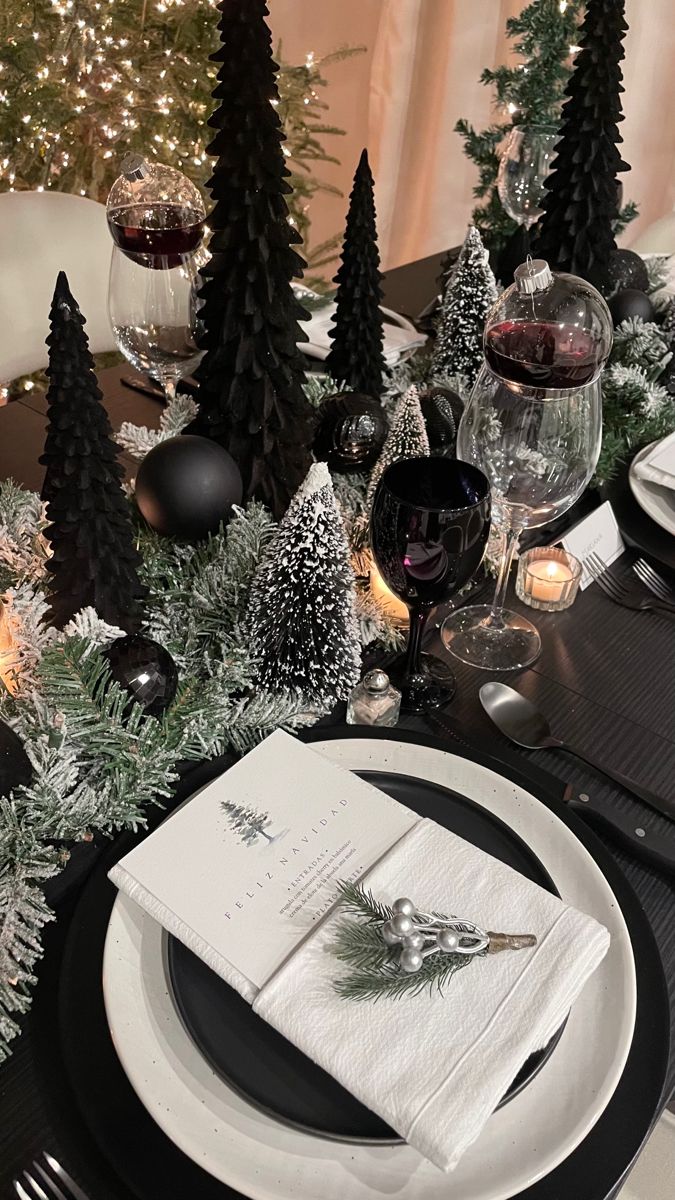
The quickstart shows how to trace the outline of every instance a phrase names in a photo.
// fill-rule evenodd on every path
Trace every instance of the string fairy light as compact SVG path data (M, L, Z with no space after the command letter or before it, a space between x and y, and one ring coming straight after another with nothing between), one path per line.
M217 24L213 16L219 0L74 0L49 0L28 16L24 0L2 0L3 12L17 12L5 43L14 50L0 62L1 88L0 175L4 188L70 191L104 201L123 152L132 149L181 168L201 186L209 177L205 130L212 104L211 95L218 68L208 61ZM309 48L296 66L281 66L278 95L270 99L285 128L287 141L282 148L296 187L291 199L293 223L304 237L309 221L309 202L319 182L312 175L323 154L309 128L316 117L324 124L322 96L324 59ZM138 7L132 36L130 18Z

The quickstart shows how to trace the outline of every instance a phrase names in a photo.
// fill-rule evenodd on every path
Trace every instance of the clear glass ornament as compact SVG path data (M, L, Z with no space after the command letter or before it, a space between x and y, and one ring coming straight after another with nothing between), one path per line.
M199 302L199 271L209 257L203 244L205 211L200 193L188 178L173 168L148 161L140 155L127 155L122 164L122 172L111 188L107 204L107 220L114 243L109 278L108 309L118 349L135 368L159 380L169 401L174 397L177 381L193 371L202 356L197 346Z
M186 255L194 253L200 247L204 233L205 209L201 195L191 180L174 168L150 161L141 155L129 154L122 161L120 175L113 184L108 197L106 208L108 223L113 240L123 252L149 268L164 269L179 266Z
M514 283L504 291L487 315L484 333L484 352L487 365L495 376L519 393L528 390L560 393L589 385L598 378L609 356L612 344L612 319L606 303L598 291L583 279L569 274L552 272L546 261L529 259L516 270Z

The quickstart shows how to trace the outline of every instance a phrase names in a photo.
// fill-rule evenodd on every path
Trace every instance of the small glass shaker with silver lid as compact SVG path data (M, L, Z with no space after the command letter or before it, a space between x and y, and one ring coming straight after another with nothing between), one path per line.
M401 693L391 684L388 676L383 670L376 668L368 672L353 691L349 699L346 719L348 724L356 724L389 727L395 726L399 719L401 699Z

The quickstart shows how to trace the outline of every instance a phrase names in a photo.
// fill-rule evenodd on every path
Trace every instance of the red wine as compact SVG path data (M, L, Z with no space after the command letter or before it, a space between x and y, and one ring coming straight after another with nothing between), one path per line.
M531 322L506 320L491 328L486 335L485 354L488 364L497 375L512 382L544 389L566 389L585 385L593 379L598 366L597 345L587 332L574 327L546 322Z
M162 269L179 266L184 256L194 252L200 245L204 230L204 219L195 209L182 205L157 203L149 205L141 204L126 206L111 210L108 214L108 222L113 239L127 255L147 266Z

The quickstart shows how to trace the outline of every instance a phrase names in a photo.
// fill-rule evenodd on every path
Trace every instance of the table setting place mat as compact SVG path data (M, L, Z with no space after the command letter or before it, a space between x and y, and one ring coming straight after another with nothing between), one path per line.
M282 732L276 732L223 777L201 791L109 872L114 884L196 954L252 1004L256 1012L325 1069L439 1169L451 1171L480 1132L525 1060L549 1041L607 951L610 935L600 924L431 821L424 819ZM357 880L385 905L409 895L423 912L453 913L486 929L536 936L535 946L476 958L439 990L431 988L394 998L352 1001L338 994L334 983L346 970L331 951L343 913L334 909L338 880Z
M121 1029L104 1006L100 961L111 940L116 890L106 877L110 866L147 833L121 834L101 855L80 896L58 904L59 921L46 929L45 953L35 1005L13 1057L4 1067L3 1121L0 1130L0 1192L10 1194L12 1175L46 1146L84 1187L89 1200L173 1200L302 1195L301 1182L309 1174L309 1196L334 1194L335 1156L322 1157L314 1180L306 1164L320 1138L306 1137L292 1147L291 1168L274 1146L278 1120L262 1133L271 1146L271 1173L265 1182L254 1149L237 1180L231 1145L210 1112L218 1084L211 1070L197 1114L199 1135L208 1133L225 1167L208 1160L207 1147L187 1146L180 1126L167 1120L178 1078L158 1077L153 1044L137 1069L127 1053ZM585 824L561 803L563 784L549 772L502 747L467 750L421 731L337 727L312 730L301 737L351 769L392 767L392 737L408 775L427 780L417 752L431 747L440 761L446 757L454 787L473 797L477 790L463 785L460 766L465 763L501 785L474 798L487 826L493 795L521 788L601 868L630 933L637 983L635 1027L623 1073L582 1140L561 1147L554 1170L540 1165L541 1147L536 1151L534 1169L517 1186L501 1185L504 1145L495 1134L495 1118L513 1108L511 1140L524 1158L532 1111L550 1113L551 1141L563 1140L555 1107L579 1105L579 1096L552 1073L545 1059L544 1086L521 1113L513 1100L501 1108L452 1174L410 1172L407 1146L392 1147L397 1171L367 1195L436 1196L518 1195L523 1200L556 1200L583 1192L585 1200L610 1200L640 1149L667 1096L662 1090L668 1064L669 1017L663 969L645 910L626 880L626 873L645 904L668 962L671 926L664 923L664 884L659 875L613 850L611 856ZM215 760L193 768L177 787L172 809L231 766L227 760ZM131 963L129 974L135 989L167 993L162 930L148 917L149 926L159 929L157 981L133 977L145 964ZM338 1196L360 1195L358 1180L359 1147L345 1147L349 1153L338 1182ZM512 863L546 886L553 886L525 843L531 840L527 832ZM573 1046L553 1049L570 1081L586 1071ZM162 1014L150 1010L130 1053L143 1059L148 1030L158 1028ZM175 1064L180 1076L189 1074L200 1052L185 1034L184 1058ZM174 1042L183 1031L180 1018L169 1004L165 1037ZM579 873L576 859L567 877L550 863L563 895ZM446 803L453 827L473 841L475 830L455 820L458 809ZM615 982L610 989L612 1015L625 1002ZM118 1006L131 1025L136 1016L122 993ZM198 959L192 959L210 978L229 991ZM494 853L503 854L497 842L482 841ZM159 812L150 819L151 830L164 818ZM445 811L439 788L438 820ZM147 1083L140 1087L140 1073L147 1068Z

